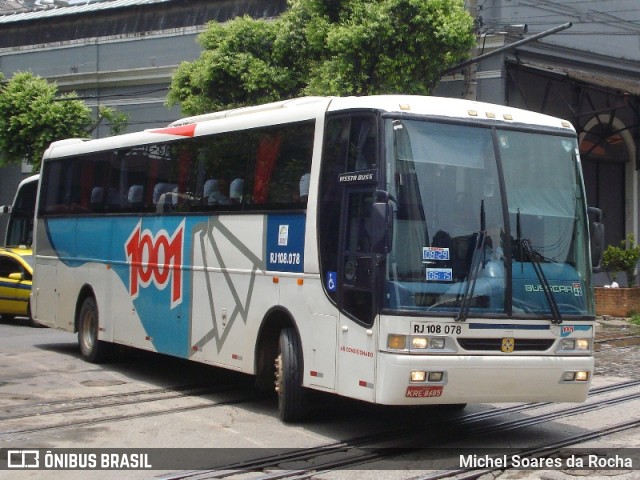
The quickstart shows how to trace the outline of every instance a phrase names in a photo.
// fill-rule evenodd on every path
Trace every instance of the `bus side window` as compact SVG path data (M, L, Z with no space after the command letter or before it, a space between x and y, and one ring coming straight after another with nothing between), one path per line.
M301 178L310 171L313 148L314 126L313 122L303 122L294 124L259 129L253 132L255 153L249 164L246 191L251 194L250 202L245 202L248 209L262 210L279 209L297 209L306 204L306 197L308 190L304 193L305 197L301 199Z
M46 182L47 188L43 192L40 199L40 205L39 209L40 213L50 214L54 215L57 214L66 213L67 207L65 200L67 180L73 162L64 162L58 160L49 162L45 171L46 175Z
M347 165L346 171L355 171L375 168L377 155L376 148L377 143L376 141L377 131L374 117L364 116L366 117L355 117L352 119L349 137L349 143Z

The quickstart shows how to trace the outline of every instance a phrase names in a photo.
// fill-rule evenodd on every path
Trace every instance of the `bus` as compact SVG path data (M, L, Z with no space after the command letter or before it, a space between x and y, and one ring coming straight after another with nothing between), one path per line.
M165 127L96 140L70 139L52 144L43 157L36 218L33 316L47 326L77 333L81 355L91 363L108 359L116 343L254 375L258 386L276 390L279 416L285 422L301 420L308 412L308 394L313 390L383 405L463 405L480 402L585 401L593 372L594 307L591 244L599 229L590 230L575 129L564 120L508 107L445 98L393 95L362 97L308 97L187 118Z
M0 213L4 214L9 212L9 219L5 236L5 246L10 248L31 249L33 237L33 226L39 174L28 177L20 182L11 206L4 206L0 207Z

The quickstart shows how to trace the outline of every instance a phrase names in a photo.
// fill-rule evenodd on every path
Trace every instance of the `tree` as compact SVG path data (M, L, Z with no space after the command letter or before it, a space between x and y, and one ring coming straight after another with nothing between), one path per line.
M174 75L167 100L169 105L180 104L184 113L190 115L306 95L359 95L392 93L429 94L439 80L441 71L465 58L475 41L473 20L465 10L461 0L289 0L289 8L276 20L255 20L244 16L224 24L212 23L198 39L204 51L196 61L182 63Z
M15 74L10 80L0 86L0 165L18 163L26 160L34 166L34 171L39 171L42 155L51 142L65 138L78 137L88 137L104 117L112 122L112 133L122 130L126 124L126 115L106 107L99 108L98 123L92 121L92 111L73 93L59 95L56 84L50 84L42 78L27 72L21 72Z

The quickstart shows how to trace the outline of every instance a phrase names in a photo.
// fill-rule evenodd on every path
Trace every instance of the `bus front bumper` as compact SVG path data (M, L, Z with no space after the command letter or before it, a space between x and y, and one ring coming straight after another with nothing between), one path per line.
M403 355L381 352L377 366L376 403L388 405L410 405L517 402L581 402L586 399L593 374L594 361L592 356L523 356L501 355L492 356L432 355ZM587 372L587 381L570 380L572 373Z

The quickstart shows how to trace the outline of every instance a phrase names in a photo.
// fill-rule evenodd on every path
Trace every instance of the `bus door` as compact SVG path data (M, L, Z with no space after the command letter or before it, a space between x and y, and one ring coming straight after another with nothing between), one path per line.
M376 283L376 256L373 252L371 241L371 214L375 193L374 188L346 187L344 195L344 206L340 230L341 245L339 259L338 274L339 301L341 306L338 337L340 374L339 379L340 391L357 398L372 401L374 392L375 358L376 343L373 324L378 312L374 290Z
M326 294L338 310L337 355L337 389L340 394L368 401L374 401L374 386L377 343L377 330L374 322L378 314L376 295L377 257L372 244L372 208L375 202L379 178L378 169L379 138L377 117L370 112L355 112L348 114L342 113L327 119L324 135L323 155L318 196L318 241L320 256L320 268Z

